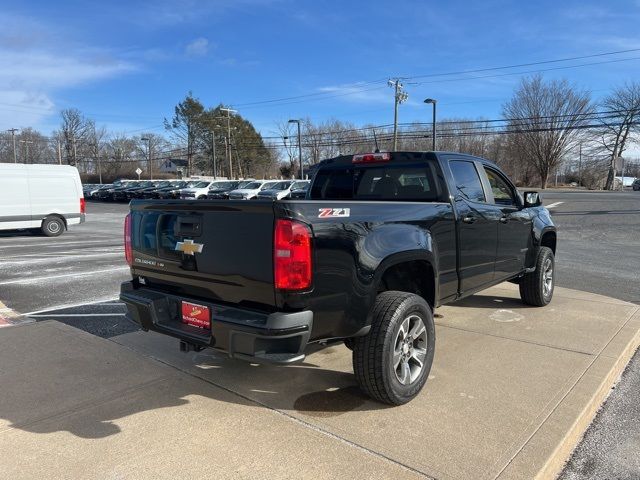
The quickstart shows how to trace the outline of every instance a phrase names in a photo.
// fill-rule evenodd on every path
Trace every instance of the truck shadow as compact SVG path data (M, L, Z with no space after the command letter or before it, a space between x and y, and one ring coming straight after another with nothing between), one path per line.
M321 348L310 346L306 361L302 364L287 366L260 365L229 359L225 354L209 350L198 352L180 353L176 339L153 333L135 332L99 342L115 342L132 360L107 369L97 378L86 378L87 356L76 347L60 353L51 352L50 341L35 346L28 333L29 327L10 327L24 329L23 347L14 342L10 350L37 352L49 350L46 357L56 359L45 367L32 358L29 362L10 362L17 371L0 368L0 378L4 388L0 389L0 431L9 427L34 433L47 434L64 431L81 438L91 439L108 437L140 426L132 417L153 413L156 422L173 421L176 415L192 418L203 413L194 413L192 404L198 396L203 397L215 415L218 407L233 416L240 415L244 406L253 410L257 406L310 421L340 416L359 411L379 411L394 408L371 400L360 391L351 369L351 353L342 343ZM457 303L462 307L494 309L528 309L516 298L492 295L475 295ZM131 376L142 364L156 372L155 379L131 381ZM97 365L111 360L97 354L88 360ZM37 384L36 378L42 378L42 368L47 368L49 382ZM414 402L420 402L422 397L430 394L430 385L428 381L424 390ZM434 367L439 363L437 352ZM111 385L107 390L101 385Z
M494 309L528 309L532 307L523 303L520 299L506 296L480 294L476 294L458 301L454 303L456 307L462 307Z

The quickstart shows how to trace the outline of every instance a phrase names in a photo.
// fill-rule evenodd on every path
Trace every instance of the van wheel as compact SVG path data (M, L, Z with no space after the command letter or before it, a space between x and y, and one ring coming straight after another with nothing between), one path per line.
M46 236L51 237L56 237L62 234L65 227L64 222L60 218L56 217L46 217L43 221L41 228L42 233Z
M522 278L519 286L520 294L523 303L534 306L546 306L551 300L553 295L555 279L554 270L555 263L553 251L547 247L540 247L536 263L536 267L534 271L530 273L526 273Z
M372 398L381 402L393 405L405 404L418 395L427 380L434 356L435 340L435 329L432 312L426 301L417 295L405 292L387 291L378 295L374 304L371 330L366 336L354 338L352 355L354 372L360 388Z

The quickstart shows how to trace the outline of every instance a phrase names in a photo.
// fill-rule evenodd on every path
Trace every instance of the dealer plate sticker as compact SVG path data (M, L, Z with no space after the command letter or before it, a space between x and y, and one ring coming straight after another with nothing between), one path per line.
M206 329L210 329L211 324L209 307L188 302L183 301L181 306L182 318L183 323L196 327Z

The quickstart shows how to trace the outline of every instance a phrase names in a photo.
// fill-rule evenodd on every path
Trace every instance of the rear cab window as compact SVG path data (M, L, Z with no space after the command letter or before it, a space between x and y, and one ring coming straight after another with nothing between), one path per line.
M439 202L446 201L446 187L438 162L422 153L393 153L391 161L357 165L351 164L351 157L340 157L334 164L330 163L318 170L313 181L309 198L313 200L347 200L410 201Z

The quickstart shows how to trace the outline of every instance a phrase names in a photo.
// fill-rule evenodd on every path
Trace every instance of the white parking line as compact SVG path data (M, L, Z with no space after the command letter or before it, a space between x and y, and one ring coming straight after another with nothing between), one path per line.
M68 245L78 245L76 244L84 245L92 243L100 243L107 244L104 246L119 246L123 243L112 239L106 239L104 240L97 240L75 241L59 242L55 243L51 242L50 243L30 244L32 243L24 244L20 244L0 245L0 249L11 248L41 247L62 247Z
M117 312L119 313L105 313L83 314L47 314L27 315L31 318L37 318L70 317L106 317L121 316L125 316L125 313Z
M31 316L39 314L46 312L79 307L83 306L100 304L104 303L113 302L108 305L124 305L124 302L114 302L120 298L117 296L112 296L88 302L77 303L57 305L58 306L52 306L42 309L22 314L24 316Z
M38 256L41 258L30 258L26 260L22 260L0 261L0 268L5 265L17 264L19 265L43 263L53 263L54 260L64 260L71 259L75 260L78 259L97 258L115 256L121 256L124 254L121 251L117 252L88 254L75 254L59 255L37 254L31 256Z
M544 206L548 209L554 208L564 203L565 202L557 202Z
M46 282L52 280L59 279L57 278L74 277L89 276L97 274L125 270L127 270L131 267L127 266L122 266L108 269L96 270L91 271L74 273L57 275L36 277L23 278L11 280L0 282L0 285L21 284L25 284L41 282Z

